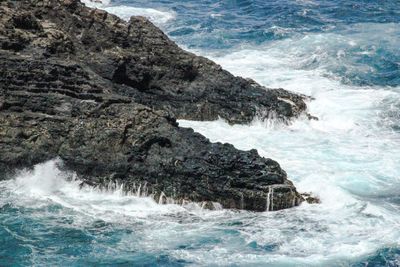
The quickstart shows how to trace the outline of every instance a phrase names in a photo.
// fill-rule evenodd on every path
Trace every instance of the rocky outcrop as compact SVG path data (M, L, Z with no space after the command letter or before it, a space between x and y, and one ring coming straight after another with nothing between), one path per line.
M303 200L276 161L260 157L256 151L239 151L229 144L213 143L193 130L179 127L175 118L206 120L222 117L233 123L247 123L257 115L272 113L283 120L298 116L305 108L303 97L281 90L268 90L255 83L233 76L211 61L184 51L178 47L145 18L133 17L128 23L102 11L90 9L75 0L33 0L28 1L4 1L0 3L0 173L11 172L15 169L26 167L57 157L61 158L67 168L76 171L83 183L97 186L117 182L124 185L126 190L146 193L163 203L172 198L179 203L190 201L209 203L218 202L224 207L259 211L283 209L297 205Z
M10 38L1 38L0 44L3 49L43 57L54 57L77 61L114 85L109 88L119 94L133 98L137 102L153 108L166 110L172 115L180 119L211 120L221 117L232 123L248 123L256 116L267 117L272 114L279 119L286 120L299 115L306 108L303 97L281 89L273 90L265 88L254 82L239 77L235 77L210 60L196 56L181 49L148 20L141 17L132 17L128 23L104 11L88 8L74 0L53 1L49 0L33 0L29 1L16 1L8 7L3 3L2 19L4 27L0 32Z

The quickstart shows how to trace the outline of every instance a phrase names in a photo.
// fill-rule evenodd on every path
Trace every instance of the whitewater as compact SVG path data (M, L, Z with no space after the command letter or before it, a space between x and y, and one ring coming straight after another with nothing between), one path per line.
M276 122L256 120L249 125L230 125L222 120L209 122L179 121L180 126L193 128L214 142L228 142L241 150L257 149L260 155L277 160L300 192L311 192L322 200L320 204L303 204L298 207L280 211L259 213L230 210L205 210L196 204L178 205L160 205L151 199L134 192L126 195L120 186L102 190L89 187L81 187L74 174L60 171L58 159L38 165L31 171L22 170L12 179L0 182L0 267L5 261L17 266L35 265L40 266L130 266L135 265L160 266L400 266L400 48L400 8L394 5L371 1L285 1L277 2L251 1L203 2L191 1L177 4L172 1L132 1L113 1L97 6L126 19L131 15L143 15L150 19L181 46L213 60L234 74L253 79L266 87L283 88L311 96L314 100L308 101L308 112L319 119L299 118L288 125Z

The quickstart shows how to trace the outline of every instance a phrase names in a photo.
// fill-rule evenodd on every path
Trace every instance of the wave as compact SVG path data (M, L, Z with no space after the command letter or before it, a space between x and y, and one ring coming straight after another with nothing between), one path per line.
M194 128L214 141L230 142L242 149L256 148L265 156L274 158L284 165L284 169L292 173L294 177L307 177L311 171L304 170L304 165L321 174L325 172L326 180L331 176L335 176L337 185L362 195L370 193L375 194L385 191L394 184L400 185L398 175L400 168L396 166L400 161L398 145L399 139L398 131L394 131L399 123L397 119L400 112L400 86L393 87L374 85L345 84L340 74L332 74L332 70L338 66L351 67L347 62L340 59L343 46L349 47L358 46L357 51L366 43L377 39L375 32L380 31L398 31L394 24L372 25L368 24L355 27L354 32L362 31L363 34L345 34L321 33L283 40L260 46L249 46L222 54L198 52L211 58L233 74L251 78L268 87L275 88L282 87L293 91L312 96L315 100L308 103L309 112L318 117L319 121L310 121L303 119L295 121L289 126L279 125L269 122L263 123L256 120L251 127L243 126L230 126L222 121L210 122L197 122L181 121L181 125ZM393 41L385 42L387 49L394 49L395 43L390 36L385 39ZM380 60L379 55L374 55L376 61ZM343 53L352 54L345 49ZM362 73L361 69L356 73Z
M173 11L162 11L150 8L142 8L127 6L111 6L109 7L104 7L103 9L110 13L114 14L127 21L129 20L131 16L143 16L147 18L152 22L158 26L160 26L174 19L176 15Z
M139 218L151 215L185 211L184 208L177 205L158 205L151 197L139 197L134 193L130 194L125 192L122 185L114 185L104 188L99 188L88 186L82 186L74 173L61 170L62 160L52 160L50 161L36 165L33 170L25 170L20 172L17 177L11 180L1 182L0 185L4 191L13 192L15 195L14 203L26 206L25 200L30 201L34 199L38 201L33 203L38 203L50 201L55 204L59 204L66 208L72 209L85 215L103 219L107 221L113 221L117 215L131 216Z
M143 263L145 254L162 255L167 251L173 262L184 262L188 264L208 265L212 264L223 265L232 262L249 265L267 262L274 266L287 266L296 264L316 265L346 263L348 259L360 258L384 246L399 245L392 240L399 240L399 217L398 212L382 209L379 203L358 199L339 187L332 178L327 177L320 169L308 176L302 176L298 186L319 192L323 201L320 205L304 204L297 208L275 212L257 213L228 210L214 211L202 210L197 207L184 207L176 205L158 205L152 199L127 195L119 188L107 191L89 187L80 187L79 181L74 179L74 174L61 171L59 167L60 162L56 160L35 166L34 170L21 172L15 179L0 182L0 207L4 221L2 227L7 227L9 233L20 238L34 239L43 245L54 241L48 236L41 236L42 232L65 232L78 231L75 235L81 241L87 239L92 240L93 251L91 258L102 259L106 257L111 263L121 257L127 262L136 263ZM38 265L50 259L74 264L72 257L66 258L56 251L48 250L44 260L39 251L33 251L32 256ZM14 219L31 221L30 232L22 232L8 223L15 223ZM126 253L126 249L140 252L140 256L133 253ZM94 229L95 235L88 234L85 229ZM64 241L57 246L67 246ZM114 251L105 254L104 249ZM230 127L222 126L225 130Z
M310 33L306 35L296 34L292 37L256 46L242 45L237 48L225 51L225 56L221 56L199 50L194 52L201 53L214 59L234 73L253 77L269 86L287 86L286 80L292 80L294 76L307 78L310 82L316 76L322 76L337 81L343 85L364 87L383 86L396 87L400 85L400 54L396 45L400 42L400 24L396 23L377 24L373 23L361 23L330 32L318 33ZM269 69L270 73L266 75L258 70ZM246 68L241 68L242 63L246 64Z
M331 129L353 131L362 130L375 135L382 131L391 131L399 129L398 114L400 110L400 88L398 79L400 69L388 67L400 61L400 54L382 59L384 50L386 56L391 51L395 52L398 38L394 37L400 35L398 24L372 24L368 23L354 26L351 33L349 29L339 33L320 33L297 36L291 38L257 46L246 46L221 53L198 51L194 51L212 59L234 74L251 78L268 87L275 88L283 88L308 95L318 99L308 104L310 113L320 118L319 122L309 124L312 128L324 131ZM399 34L390 34L381 38L377 37L379 32L390 32ZM383 61L390 62L387 69L378 68ZM371 46L380 47L372 51L368 51ZM363 61L359 58L365 56L369 59ZM357 125L363 125L365 129L360 129Z
M160 26L166 23L171 20L175 19L176 15L174 11L163 11L151 8L142 8L130 6L120 5L112 5L110 0L83 0L82 2L86 5L93 8L97 8L105 10L110 13L118 16L122 19L129 21L131 16L142 16L147 18L155 24Z

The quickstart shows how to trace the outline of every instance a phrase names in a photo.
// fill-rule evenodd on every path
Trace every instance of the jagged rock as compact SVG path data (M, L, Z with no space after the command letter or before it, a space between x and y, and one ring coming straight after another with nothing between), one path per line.
M306 109L303 97L281 89L274 90L265 88L254 82L239 77L235 77L210 60L182 50L161 31L144 17L132 17L128 23L102 10L90 9L75 0L32 0L12 2L7 8L3 3L2 20L7 29L0 29L8 38L0 41L1 46L5 49L23 52L30 55L49 57L54 56L68 60L72 59L89 68L103 78L113 83L112 90L118 94L134 98L136 102L158 109L166 110L179 119L212 120L222 117L232 123L248 123L256 116L263 118L273 115L279 119L286 120L297 116Z
M144 18L136 17L127 23L102 11L89 9L76 0L10 1L0 1L0 174L9 173L16 169L27 167L57 157L61 158L67 168L75 171L84 183L97 186L115 182L124 184L127 191L141 190L164 202L163 198L172 198L180 203L191 201L208 203L217 202L224 207L259 211L283 209L297 205L303 200L276 161L260 157L256 151L239 151L229 144L213 143L193 130L179 127L175 118L212 119L221 116L232 122L249 122L259 110L272 111L282 118L297 116L305 107L302 97L283 90L268 90L252 82L233 76L205 58L197 57L180 49L159 30Z

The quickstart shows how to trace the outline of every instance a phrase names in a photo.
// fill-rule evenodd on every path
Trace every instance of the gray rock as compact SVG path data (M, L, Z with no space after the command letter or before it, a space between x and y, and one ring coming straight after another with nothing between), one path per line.
M180 203L191 201L208 203L217 202L224 207L259 211L284 209L297 205L303 200L276 161L260 157L256 150L240 151L229 144L213 143L193 130L179 127L175 118L206 120L222 117L233 123L248 123L258 114L274 113L283 121L297 116L306 108L303 97L281 89L275 90L267 89L253 82L233 76L211 61L184 51L167 38L162 32L144 18L134 17L127 23L103 11L90 9L75 0L56 1L52 0L9 1L0 2L0 174L9 173L18 168L24 168L57 157L61 158L67 168L75 171L84 184L103 186L117 182L124 185L126 191L145 192L163 203L169 197Z

